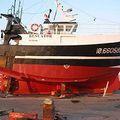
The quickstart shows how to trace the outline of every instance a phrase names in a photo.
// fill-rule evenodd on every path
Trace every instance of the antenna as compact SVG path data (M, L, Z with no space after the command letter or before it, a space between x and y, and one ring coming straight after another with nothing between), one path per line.
M50 18L50 15L52 11L51 8L49 11L48 18Z
M55 21L57 13L57 9L54 16L54 19L53 20Z

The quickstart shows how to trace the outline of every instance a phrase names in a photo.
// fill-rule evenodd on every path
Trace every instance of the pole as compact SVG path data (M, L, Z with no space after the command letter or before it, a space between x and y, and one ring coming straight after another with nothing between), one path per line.
M107 81L106 87L104 89L103 97L105 97L109 84L109 81Z

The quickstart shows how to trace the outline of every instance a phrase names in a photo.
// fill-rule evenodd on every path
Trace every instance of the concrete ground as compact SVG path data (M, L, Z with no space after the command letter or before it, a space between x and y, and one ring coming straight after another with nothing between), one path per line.
M39 118L42 119L42 110L43 102L45 98L52 98L54 101L56 110L60 112L62 114L67 117L67 120L120 120L120 94L113 94L115 95L104 96L106 97L96 96L79 96L67 99L60 99L52 97L30 96L9 97L7 98L0 98L0 110L5 110L15 108L13 109L17 112L35 112L39 114ZM7 115L5 116L0 116L0 120L8 120L8 116Z

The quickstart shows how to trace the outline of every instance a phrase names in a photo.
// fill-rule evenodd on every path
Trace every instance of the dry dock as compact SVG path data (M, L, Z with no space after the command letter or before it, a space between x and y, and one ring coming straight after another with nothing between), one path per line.
M62 114L67 117L67 120L120 120L120 94L113 94L115 95L104 96L106 97L96 96L83 96L75 97L67 99L59 99L52 97L48 97L53 99L55 104L56 110L60 112ZM21 96L17 97L12 97L4 98L0 98L0 110L5 110L9 109L14 108L15 111L20 112L35 112L39 114L39 118L42 119L42 110L43 102L46 97L34 96ZM0 116L0 120L8 120L7 117L9 116L5 115L7 116Z

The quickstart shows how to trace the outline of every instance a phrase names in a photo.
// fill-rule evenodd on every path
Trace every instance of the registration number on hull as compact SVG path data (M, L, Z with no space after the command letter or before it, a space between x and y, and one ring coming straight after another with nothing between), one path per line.
M116 47L114 48L97 48L96 50L96 54L113 54L120 53L120 47Z

